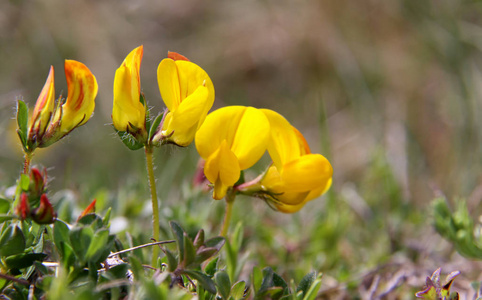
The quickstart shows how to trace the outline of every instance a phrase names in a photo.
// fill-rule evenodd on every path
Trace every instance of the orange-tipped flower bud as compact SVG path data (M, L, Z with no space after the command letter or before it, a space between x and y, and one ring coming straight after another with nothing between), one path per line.
M95 213L95 209L96 199L94 199L81 214L78 218L77 221L88 214L93 213Z
M57 215L47 197L46 194L43 194L40 199L40 206L32 211L32 212L31 216L34 221L39 224L50 224L54 222L55 222Z

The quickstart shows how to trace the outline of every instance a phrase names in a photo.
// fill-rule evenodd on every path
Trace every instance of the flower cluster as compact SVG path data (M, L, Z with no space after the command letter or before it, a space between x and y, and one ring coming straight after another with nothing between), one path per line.
M45 168L41 171L37 168L32 168L29 174L28 180L29 184L27 189L21 193L20 200L16 208L16 212L19 218L23 220L30 218L38 224L52 224L56 219L56 213L47 196L46 191L47 174Z

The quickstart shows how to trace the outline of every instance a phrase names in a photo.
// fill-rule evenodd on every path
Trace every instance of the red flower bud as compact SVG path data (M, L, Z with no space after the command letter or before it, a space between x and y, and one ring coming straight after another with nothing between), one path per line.
M45 191L45 185L47 178L46 169L44 168L41 173L41 171L37 168L35 168L35 167L31 169L30 174L30 183L29 190L31 197L36 198L40 197Z
M46 194L42 194L42 195L40 199L40 206L32 211L32 218L36 223L41 224L49 224L53 223L56 219L57 215L47 197Z
M22 221L23 220L24 220L29 216L30 212L30 208L28 202L28 197L26 193L22 193L20 197L20 201L19 205L16 208L16 213Z

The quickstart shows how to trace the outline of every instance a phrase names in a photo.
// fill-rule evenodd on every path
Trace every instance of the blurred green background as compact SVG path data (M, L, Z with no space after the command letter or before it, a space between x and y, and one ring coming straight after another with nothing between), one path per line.
M95 114L89 122L49 149L36 152L33 163L47 166L53 178L50 186L52 191L67 189L76 193L83 207L101 193L106 193L106 205L129 207L127 198L148 199L143 153L129 151L115 135L111 125L112 89L115 70L132 49L144 44L144 56L141 69L141 85L154 115L164 108L157 85L156 68L169 50L181 53L205 69L212 79L216 90L215 108L227 105L245 105L270 108L282 114L305 135L313 151L327 155L334 168L334 182L330 196L311 202L297 215L281 215L252 200L241 200L235 205L260 212L249 217L253 228L274 222L291 239L297 236L296 229L315 223L306 240L323 240L328 244L312 248L312 257L321 261L309 261L307 265L321 270L349 268L371 259L375 265L412 239L424 239L423 234L411 235L422 224L429 225L429 205L434 195L443 194L450 198L465 197L474 216L481 211L482 190L482 2L463 0L420 0L294 1L282 0L210 1L194 0L160 1L151 0L117 1L3 0L0 6L0 186L12 186L21 170L22 159L21 148L15 133L14 108L16 99L24 99L32 109L52 64L55 69L56 95L67 95L63 64L64 59L74 59L85 63L96 76L99 86ZM184 205L182 192L194 172L198 157L192 144L187 150L168 147L156 151L157 175L162 198L174 207ZM367 258L359 247L369 249L378 238L386 242L379 255ZM222 206L205 195L195 199L203 205L215 208L222 213ZM327 249L333 249L346 262L340 265L335 259L330 266L318 253L332 259ZM357 237L347 242L338 237L329 245L327 234ZM212 213L206 212L205 222L216 228L218 220L210 221ZM370 230L383 230L384 237L370 236ZM195 209L187 210L186 215L197 213ZM297 246L302 236L292 242ZM238 219L244 219L241 209ZM299 224L290 229L291 223Z

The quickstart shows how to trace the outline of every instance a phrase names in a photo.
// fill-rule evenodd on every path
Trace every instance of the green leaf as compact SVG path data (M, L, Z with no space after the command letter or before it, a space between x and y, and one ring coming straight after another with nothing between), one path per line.
M206 247L211 247L215 248L219 250L222 248L226 241L224 237L219 236L217 237L216 237L209 239L204 243Z
M196 250L192 241L187 234L188 233L184 233L183 243L184 245L184 266L187 267L196 260Z
M316 299L318 292L321 286L321 278L322 274L318 275L314 281L313 281L308 290L304 295L303 300L312 300Z
M203 248L197 252L196 255L195 263L199 264L203 262L208 259L214 255L218 252L218 249L214 248Z
M267 292L269 288L273 287L273 276L274 272L273 271L270 267L265 267L262 272L263 274L263 279L260 287L258 291L259 295L263 295Z
M107 229L103 229L96 232L95 233L87 251L85 257L87 261L96 262L107 247L108 240L109 236L109 232Z
M311 286L315 280L316 278L316 272L311 272L303 277L299 284L297 289L296 292L302 291L304 296L305 295L306 295Z
M210 261L209 261L204 270L207 275L212 276L214 275L217 269L217 265L219 258L220 257L217 257Z
M20 186L23 191L29 191L30 179L29 175L25 174L21 174L20 177L20 183L19 181Z
M25 253L27 254L21 253L23 254L19 254L7 257L5 260L6 264L9 269L18 268L16 269L21 269L26 268L32 265L36 261L43 261L47 256L47 254L43 253Z
M173 221L170 221L169 223L172 231L177 242L177 246L179 255L179 260L180 262L184 261L184 231L181 227L180 225Z
M13 255L24 252L26 246L25 237L22 231L18 226L11 224L4 232L0 238L0 256L8 256Z
M21 100L17 100L17 121L18 129L17 131L23 145L25 149L27 145L28 121L28 108L26 104Z
M204 243L205 237L204 230L202 229L200 229L196 235L195 239L194 239L193 243L196 249L197 249L203 245Z
M93 230L88 227L84 227L80 228L73 228L70 232L70 243L76 255L81 261L85 261L87 251L92 241L94 234Z
M178 265L178 261L173 253L168 249L163 249L168 261L168 271L170 272L174 272L176 269Z
M225 271L220 271L215 274L214 279L218 288L218 291L222 298L226 300L229 298L231 289L231 284L229 276Z
M154 121L150 127L149 132L149 136L148 141L151 141L152 138L156 132L157 127L159 127L161 121L162 121L164 113L162 112L156 117Z
M63 252L64 248L63 244L70 244L70 238L69 236L70 230L67 224L58 218L54 224L54 228L53 233L54 243L56 246L62 257L66 254L64 253Z
M7 214L10 209L11 203L12 202L8 200L3 198L0 198L0 214Z
M243 281L238 281L232 286L230 294L234 299L235 300L240 300L244 298L244 292L246 287L246 283Z
M124 131L116 131L121 140L124 144L126 146L131 150L136 150L140 149L144 147L144 144L140 143L130 134Z
M199 284L202 285L205 290L213 294L216 294L216 287L214 281L209 277L205 274L199 271L195 270L183 270L183 274L188 276L198 281Z
M102 218L102 223L104 227L108 227L109 225L110 218L112 209L110 208L112 207L109 207L103 219Z
M280 276L276 273L273 273L273 285L277 287L282 287L284 291L285 290L289 287L288 286L285 280Z
M252 282L254 289L255 293L256 293L260 290L263 279L263 275L261 270L259 267L255 266L253 267L252 278Z

